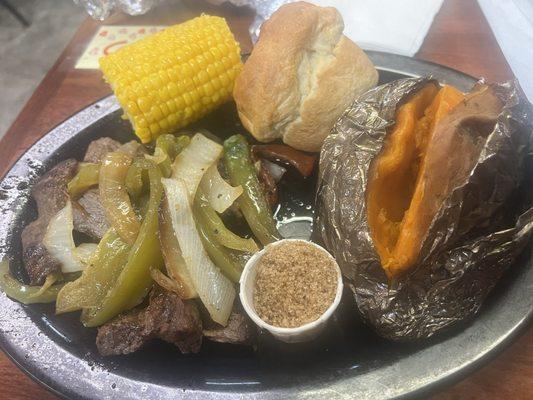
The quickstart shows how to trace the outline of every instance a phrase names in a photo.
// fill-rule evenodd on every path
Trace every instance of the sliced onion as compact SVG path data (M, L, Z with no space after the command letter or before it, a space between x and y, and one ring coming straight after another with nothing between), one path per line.
M189 195L189 199L193 199L199 184L203 176L210 166L216 163L222 154L223 147L219 144L199 133L193 136L189 145L180 153L176 157L172 166L172 179L181 179L185 184Z
M75 249L76 254L82 263L87 264L89 263L89 261L98 247L98 245L94 243L83 243L78 246Z
M183 293L182 289L177 282L166 275L158 269L150 268L150 274L153 280L160 286L167 290L176 294L182 298L182 293Z
M135 242L141 225L133 208L130 198L126 189L125 181L132 161L132 157L124 153L118 152L108 152L102 161L99 176L99 193L101 202L107 219L124 241L131 245Z
M77 255L72 233L73 227L73 215L71 202L68 200L66 206L57 213L49 222L43 241L44 246L50 254L61 263L61 271L65 273L75 272L83 270L85 266Z
M168 206L168 202L164 198L159 211L159 240L166 269L169 276L175 283L177 290L173 290L184 300L198 297L197 293L189 273L181 252L178 240L175 236Z
M162 181L169 206L173 229L178 241L191 278L200 298L214 321L225 326L231 312L236 293L233 285L211 261L203 246L193 217L189 192L186 183L181 180L163 178Z
M210 204L218 213L222 213L233 204L236 199L243 193L243 189L240 185L236 187L232 186L221 177L216 164L213 164L205 173L200 183L200 186L205 194Z

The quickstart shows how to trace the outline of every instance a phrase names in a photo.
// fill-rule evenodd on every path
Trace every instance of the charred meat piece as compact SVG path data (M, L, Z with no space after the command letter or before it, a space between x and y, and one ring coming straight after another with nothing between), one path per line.
M263 160L259 160L258 178L263 188L268 203L272 208L277 204L278 198L278 188L275 180L272 175L266 167Z
M109 228L109 224L105 216L104 210L99 198L99 193L97 189L91 189L85 193L76 201L72 201L73 209L73 215L74 229L89 236L94 239L100 240Z
M225 327L219 325L213 322L214 326L204 330L203 333L206 338L212 341L217 342L234 344L247 345L251 344L256 334L256 330L251 320L242 312L234 309L230 315L227 326Z
M60 263L50 255L42 243L49 222L52 217L65 206L68 198L67 187L68 182L73 178L77 171L77 161L73 159L68 159L58 164L41 178L33 188L31 195L35 200L38 212L38 219L29 224L23 231L21 236L23 251L23 258L24 264L32 285L41 285L48 274L60 270Z
M157 337L178 347L182 353L197 353L200 349L202 341L202 323L198 309L192 301L185 302L176 294L156 286L156 288L151 294L149 306L146 313L146 326L150 328L155 332Z
M147 342L152 339L153 335L146 335L146 328L144 318L146 310L140 309L136 309L120 315L111 321L101 326L98 330L96 341L97 348L102 356L128 354L134 352L143 346Z
M108 137L105 137L92 141L89 145L86 151L83 161L93 163L100 163L103 157L109 152L118 150L121 145L121 143L112 139Z
M203 333L206 339L216 342L243 345L251 345L256 337L257 331L255 325L247 316L239 300L237 298L233 306L228 322L227 326L222 326L213 321L204 306L200 302L199 309L203 323L204 330Z
M155 285L150 295L149 304L146 309L130 311L117 317L99 328L96 340L96 344L99 351L103 356L126 354L136 351L149 341L153 339L158 338L177 346L182 353L195 353L199 351L202 343L202 323L198 310L193 302L181 300L177 295Z
M276 163L287 164L293 167L304 177L309 177L313 172L317 157L316 155L303 152L286 145L278 144L269 144L265 145L255 145L251 147L252 157L255 159L259 159L263 158Z

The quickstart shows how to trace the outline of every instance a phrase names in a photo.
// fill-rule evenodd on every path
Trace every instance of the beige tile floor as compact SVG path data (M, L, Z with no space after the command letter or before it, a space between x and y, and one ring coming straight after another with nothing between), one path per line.
M81 7L74 4L72 0L8 0L30 23L29 27L22 26L5 8L0 5L0 138L5 133L46 73L56 60L80 24L86 16L85 12Z

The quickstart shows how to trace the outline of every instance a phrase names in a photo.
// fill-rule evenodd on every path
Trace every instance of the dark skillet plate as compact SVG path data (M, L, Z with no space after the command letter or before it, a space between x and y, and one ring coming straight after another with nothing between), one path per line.
M380 339L360 321L349 296L345 295L338 313L326 332L316 342L300 345L284 345L274 341L267 335L260 335L256 349L206 342L198 355L183 355L169 344L154 342L141 351L127 356L107 358L99 357L95 347L95 330L83 328L76 314L56 316L52 305L24 306L0 294L0 340L2 348L24 371L53 391L67 398L96 399L185 398L189 399L272 398L377 399L421 395L466 374L499 349L527 323L533 311L531 253L514 265L490 297L478 317L432 340L416 344L397 344ZM10 258L12 272L22 278L20 235L22 228L35 217L34 204L28 199L29 187L46 171L62 160L72 157L80 159L90 141L102 136L109 136L122 141L133 139L131 129L120 117L121 112L114 98L109 97L85 109L60 125L31 147L7 174L0 186L0 256ZM291 236L308 236L313 214L314 180L290 181L290 190L282 189L282 201L277 217L285 234ZM430 75L467 91L474 81L471 77L443 67L403 57L371 52L371 57L380 70L381 83L408 76ZM228 104L196 125L223 137L244 130L237 120L233 104Z

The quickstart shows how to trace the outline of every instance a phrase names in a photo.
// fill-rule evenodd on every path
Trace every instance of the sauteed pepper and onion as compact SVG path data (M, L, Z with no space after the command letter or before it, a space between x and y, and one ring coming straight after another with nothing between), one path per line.
M69 197L68 204L50 220L71 228L62 233L72 236L73 203L89 191L96 188L109 228L97 244L70 245L62 249L79 266L77 274L52 273L42 286L25 285L10 277L6 263L2 264L1 284L8 295L27 304L55 302L57 314L82 310L81 320L87 327L100 326L119 314L142 304L155 282L186 300L200 298L214 322L227 324L235 297L235 285L248 258L261 247L280 238L251 154L250 146L242 135L233 135L221 145L200 133L193 135L160 135L154 143L153 153L130 144L104 154L100 163L80 163L75 174L66 186ZM230 218L244 218L251 231L245 236L232 231L224 223L228 213ZM293 156L290 163L296 165L304 154L291 149L285 151ZM46 235L53 238L58 232L50 232L52 221ZM228 181L222 177L219 170L228 175Z

